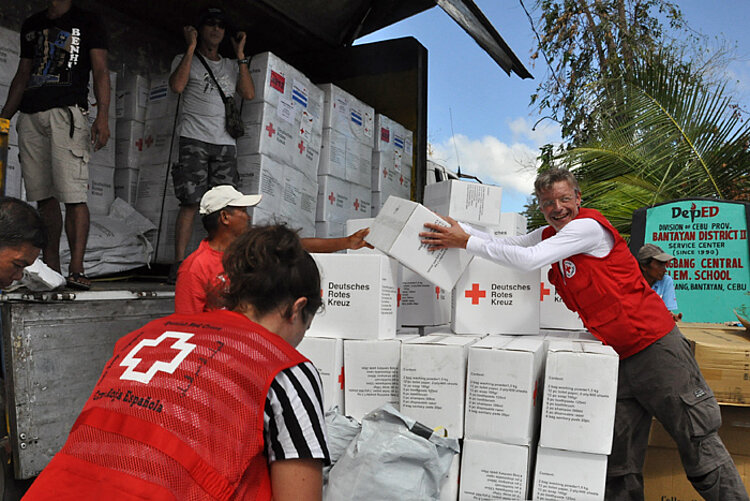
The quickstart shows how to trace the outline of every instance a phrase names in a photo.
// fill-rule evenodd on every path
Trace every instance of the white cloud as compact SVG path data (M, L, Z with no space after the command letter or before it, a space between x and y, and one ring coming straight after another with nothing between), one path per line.
M541 145L552 143L557 144L561 142L561 130L559 124L551 120L547 119L532 123L527 117L519 117L508 122L508 126L513 134L513 141L520 141L530 143L538 149Z
M462 173L477 176L483 183L494 184L528 194L533 191L533 183L536 173L538 150L526 144L516 142L511 145L505 144L495 137L487 136L477 140L458 134L455 139L450 138L441 143L432 144L429 159L456 172L459 162Z

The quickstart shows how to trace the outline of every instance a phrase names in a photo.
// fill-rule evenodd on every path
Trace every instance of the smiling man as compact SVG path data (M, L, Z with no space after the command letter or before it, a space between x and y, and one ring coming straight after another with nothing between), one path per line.
M552 264L549 278L569 309L578 313L587 329L604 343L613 347L620 356L613 450L608 461L606 500L644 500L642 471L652 416L661 422L677 444L686 473L696 490L707 500L748 500L748 496L733 462L717 433L722 420L718 404L700 372L687 342L661 299L642 276L638 264L624 240L604 216L598 211L581 207L581 193L576 178L565 169L551 169L539 175L534 184L539 207L549 225L522 236L495 238L447 218L450 228L426 224L431 231L420 233L421 240L433 250L445 248L465 248L469 253L508 266L528 271Z
M46 235L41 217L34 208L25 202L11 197L0 197L0 288L6 288L14 281L22 277L23 269L33 263L47 243Z

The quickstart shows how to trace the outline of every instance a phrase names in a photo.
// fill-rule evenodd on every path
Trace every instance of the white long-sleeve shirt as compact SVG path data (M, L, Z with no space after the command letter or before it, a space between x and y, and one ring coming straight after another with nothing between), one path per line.
M590 218L573 219L552 237L542 241L543 227L521 236L501 237L497 238L462 223L462 227L470 236L466 248L469 253L498 263L524 271L535 270L577 254L587 254L596 257L606 257L614 246L614 238L602 225Z

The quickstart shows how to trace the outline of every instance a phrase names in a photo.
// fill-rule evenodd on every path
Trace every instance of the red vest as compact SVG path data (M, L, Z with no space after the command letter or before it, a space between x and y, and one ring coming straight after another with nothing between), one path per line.
M119 340L110 359L60 453L56 455L27 493L28 499L64 498L117 500L124 499L236 499L271 500L270 476L264 449L264 407L269 386L279 371L307 360L280 337L230 310L194 315L172 315L152 322Z
M614 247L606 257L600 258L583 254L574 255L563 260L564 271L560 269L560 263L553 263L549 273L549 279L555 286L568 308L578 313L587 329L606 344L611 345L623 359L639 352L671 331L675 325L671 315L664 303L643 278L636 260L629 250L625 241L603 215L596 210L581 208L577 218L591 218L598 222L614 236ZM543 230L542 239L549 238L557 232L550 226Z

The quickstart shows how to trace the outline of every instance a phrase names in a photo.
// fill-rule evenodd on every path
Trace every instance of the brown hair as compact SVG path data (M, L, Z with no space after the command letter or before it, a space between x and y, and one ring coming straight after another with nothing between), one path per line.
M560 168L552 168L545 171L537 177L534 184L535 193L538 197L541 192L549 190L556 183L562 181L568 182L575 192L580 194L580 190L578 182L574 175L566 169Z
M320 292L320 276L315 260L303 249L299 236L285 225L258 226L252 227L236 238L227 250L223 259L224 270L229 280L229 289L225 296L227 309L235 309L244 304L250 304L261 316L279 307L286 309L283 316L291 315L291 304L298 298L303 297L307 298L307 303L303 310L303 320L310 318L317 312L322 304Z

